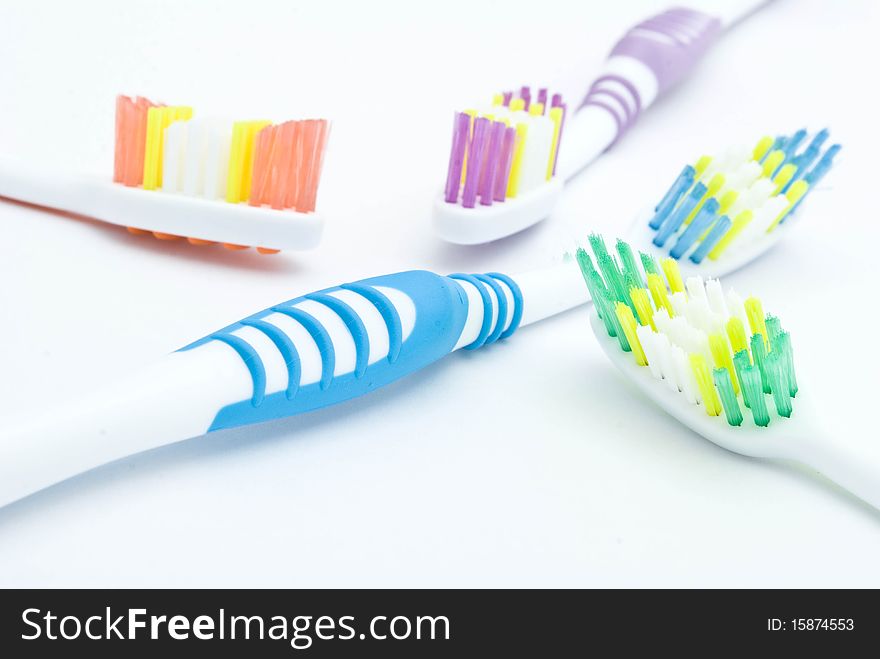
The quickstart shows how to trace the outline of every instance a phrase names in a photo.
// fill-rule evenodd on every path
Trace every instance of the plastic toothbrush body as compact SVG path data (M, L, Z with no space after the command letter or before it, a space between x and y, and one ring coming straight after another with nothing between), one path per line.
M299 414L358 397L425 367L456 349L474 349L511 336L518 328L583 303L587 297L574 264L567 264L510 277L501 274L440 276L426 271L403 272L330 288L281 303L228 326L163 358L151 367L90 396L0 431L0 506L74 475L127 455L218 430Z
M565 183L612 146L633 126L644 111L687 76L726 28L765 3L753 0L725 3L723 10L710 14L694 9L674 8L635 25L613 48L599 76L594 80L579 107L569 112L557 94L533 113L535 103L526 87L517 99L506 93L496 100L496 104L482 112L469 111L471 127L457 115L446 190L434 200L433 228L441 238L457 244L477 244L493 241L523 230L551 215ZM561 107L562 121L551 139L543 139L547 132L541 125L543 115ZM502 133L501 122L517 135L511 137L514 156L508 154L503 137L495 138L494 132ZM479 152L482 171L474 171L472 154ZM486 194L486 180L499 177L498 184ZM546 176L531 177L522 174L531 170L546 171ZM469 179L481 181L469 189ZM520 142L526 145L517 156ZM473 188L478 196L468 195ZM462 184L458 195L458 179Z

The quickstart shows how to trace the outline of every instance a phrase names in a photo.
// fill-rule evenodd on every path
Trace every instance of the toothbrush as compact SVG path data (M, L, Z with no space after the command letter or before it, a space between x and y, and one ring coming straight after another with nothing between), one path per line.
M718 156L703 155L692 165L686 165L657 205L648 213L638 216L628 232L629 241L638 251L659 255L668 255L679 261L686 275L697 274L706 277L717 277L737 270L770 249L789 232L789 227L797 223L793 215L832 167L841 145L825 146L830 134L825 128L810 138L805 128L790 135L777 137L763 136L752 149L745 145L731 147Z
M278 304L221 329L165 357L143 371L63 407L0 428L0 505L6 504L59 481L115 459L210 432L303 413L363 395L422 368L458 349L472 350L512 336L517 329L582 303L584 294L575 263L571 263L510 277L500 273L442 276L424 271L403 272L330 288Z
M595 305L590 314L591 327L601 346L616 367L652 401L689 428L723 448L751 457L791 460L811 466L876 508L880 508L880 451L876 446L829 434L819 418L820 406L810 402L811 389L796 378L791 337L776 317L764 313L761 301L754 296L744 300L733 290L724 291L718 280L692 276L684 281L675 259L668 256L659 263L652 259L645 260L643 272L615 259L608 251L601 236L589 237L596 264L584 248L578 251L577 259Z
M672 8L631 28L612 50L599 77L594 80L580 106L571 114L559 94L549 95L546 89L540 89L535 97L527 86L516 95L510 92L495 96L492 107L482 112L474 110L455 114L451 152L445 189L433 202L433 227L442 239L459 244L478 244L493 241L523 230L548 217L557 203L564 184L606 150L612 147L650 105L686 76L724 30L731 27L768 0L735 0L723 3L715 16L694 9Z
M557 265L511 277L500 274L441 276L425 272L399 273L332 288L283 303L227 327L164 358L148 370L64 408L0 431L0 505L80 472L127 455L216 430L302 413L359 396L419 369L460 348L471 349L510 337L518 328L590 301L574 259ZM744 231L729 247L734 256L741 241L751 259L769 247L768 241L760 241L760 248L752 248ZM694 269L738 267L742 260L723 257L693 265ZM728 171L705 158L693 186L710 174ZM624 262L635 268L633 250L617 245ZM748 209L758 210L773 199L760 194ZM785 234L793 220L787 220L774 231ZM640 259L654 259L648 251Z
M210 118L193 118L193 109L186 106L164 106L140 97L133 98L117 96L114 168L112 180L74 175L0 158L0 197L84 216L127 227L134 234L150 234L165 241L186 238L195 245L219 243L234 251L256 245L259 253L270 254L283 249L304 250L319 244L324 220L314 210L329 128L326 120L289 121L274 125L264 120L227 122Z

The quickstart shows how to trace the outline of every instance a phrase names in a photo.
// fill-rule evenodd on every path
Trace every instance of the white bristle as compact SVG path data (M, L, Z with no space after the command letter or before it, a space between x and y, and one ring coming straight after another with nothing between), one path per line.
M638 326L636 330L640 342L647 359L649 368L652 374L655 379L662 379L662 373L659 363L659 358L655 344L656 333L648 326Z
M228 131L221 131L214 127L209 127L206 135L207 143L204 158L204 198L215 199L225 196L226 191L229 152L231 135Z
M725 300L723 290L720 283L717 279L712 279L706 282L706 292L710 307L714 313L720 316L722 321L726 321L729 314Z
M678 316L686 314L687 302L687 295L683 292L679 291L669 295L670 302L674 312Z
M699 276L693 276L687 278L685 285L690 301L701 300L707 302L706 297L703 279Z
M735 290L730 289L727 294L727 304L731 317L735 317L739 319L747 329L749 327L748 322L747 315L744 308L744 303L741 297L737 294Z
M696 404L698 403L697 394L698 390L692 370L690 367L687 356L683 350L678 346L674 346L671 351L673 360L678 378L679 388L689 402Z
M205 121L198 119L188 121L188 129L187 144L188 154L184 166L182 192L190 196L200 196L204 194L205 177L204 166L205 154L207 146L207 133L208 127Z
M524 193L534 189L546 182L547 168L554 130L554 123L547 117L526 115L527 131L522 161L520 167L519 190Z
M186 133L188 121L177 121L167 126L164 130L162 185L162 191L175 193L181 189L182 171L182 165L186 150Z

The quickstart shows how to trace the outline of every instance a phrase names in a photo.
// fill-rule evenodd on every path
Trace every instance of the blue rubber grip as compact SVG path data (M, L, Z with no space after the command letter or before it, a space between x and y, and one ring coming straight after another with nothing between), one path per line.
M232 347L245 364L254 384L251 397L222 407L209 427L212 431L294 415L320 408L362 395L425 367L449 353L459 340L468 315L468 297L456 279L468 281L478 288L484 308L484 321L479 338L467 347L473 348L510 336L517 328L522 315L523 297L514 281L504 274L442 276L426 271L411 271L372 278L323 290L276 305L219 330L181 349L186 352L216 340ZM308 300L326 306L345 324L355 345L356 363L353 371L335 375L336 357L331 335L316 317L295 306ZM299 350L289 335L266 318L276 313L285 315L298 322L311 337L321 354L322 372L318 382L300 385L301 369ZM364 321L349 304L331 294L343 289L359 295L375 308L388 330L389 348L388 355L369 365L370 341ZM244 338L233 333L244 327L263 332L287 364L288 383L284 391L266 392L266 371L258 351ZM415 324L406 337L398 310L383 288L396 290L406 295L415 306ZM509 303L499 282L511 291L513 303ZM488 290L492 291L499 307L495 311Z

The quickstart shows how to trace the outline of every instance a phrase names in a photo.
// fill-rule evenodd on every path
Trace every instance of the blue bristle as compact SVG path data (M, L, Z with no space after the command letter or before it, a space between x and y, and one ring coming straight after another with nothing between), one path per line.
M659 229L663 222L678 202L682 195L693 183L695 175L695 169L690 165L686 165L681 173L660 202L655 208L655 215L649 223L650 228L655 230Z
M804 178L811 188L823 177L832 166L835 155L841 150L841 144L835 144L828 148L823 156L813 169L804 175Z
M822 129L813 139L808 146L802 153L797 155L792 161L797 167L796 173L781 191L784 194L798 180L805 177L807 173L819 157L823 143L827 140L829 133L827 129Z
M705 194L707 190L706 185L700 182L695 185L690 193L681 203L673 213L669 215L661 227L653 240L653 244L659 247L663 247L669 237L675 233Z
M715 217L719 207L719 202L714 198L707 200L686 229L678 238L677 242L670 251L670 255L674 258L679 259L698 239L709 227Z
M794 156L800 144L807 135L807 131L804 129L800 129L789 138L785 142L783 149L785 153L785 160L788 161Z
M824 154L817 164L808 172L802 177L809 185L807 192L797 203L792 209L792 211L783 218L782 223L783 223L798 210L799 206L814 189L819 182L832 167L834 158L841 148L841 144L834 144L826 150Z
M726 214L717 221L708 234L689 257L693 263L698 264L702 262L705 257L730 228L732 224L731 220Z

